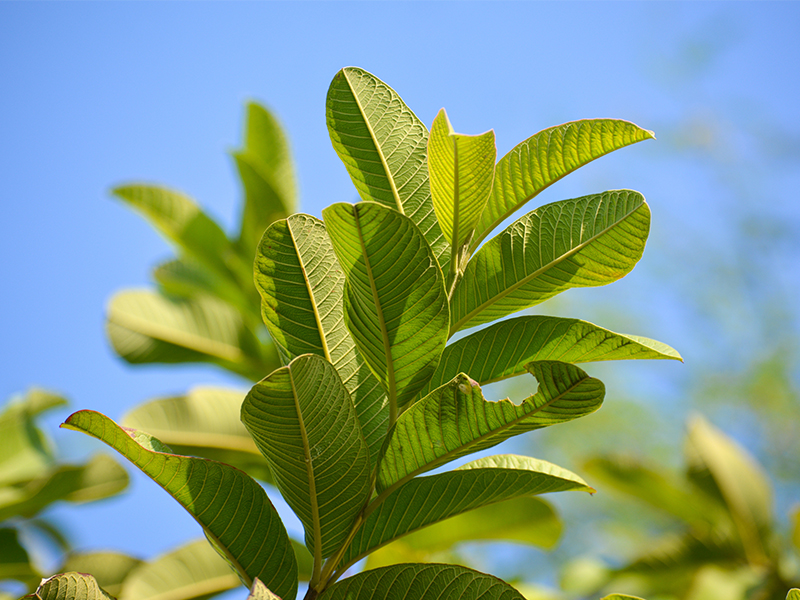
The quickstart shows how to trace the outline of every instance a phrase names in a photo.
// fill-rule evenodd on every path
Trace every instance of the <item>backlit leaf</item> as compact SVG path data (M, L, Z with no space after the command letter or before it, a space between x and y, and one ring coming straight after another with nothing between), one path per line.
M443 271L447 272L449 260L449 245L443 235L435 214L430 191L427 162L428 131L426 127L406 105L394 90L373 75L361 69L349 67L339 71L330 85L326 103L327 124L333 147L345 165L362 199L377 202L405 214L417 225L432 249Z
M599 286L615 281L630 272L643 253L650 226L650 211L641 194L626 189L552 203L541 207L522 217L479 249L467 265L463 278L455 290L451 304L451 334L459 330L489 322L537 304L569 288Z
M297 567L294 553L282 522L261 486L243 472L224 464L201 458L182 456L170 453L170 449L157 439L141 431L123 429L103 415L92 411L79 411L68 418L62 427L81 431L99 439L118 451L162 487L185 508L202 527L208 538L216 543L223 551L243 582L250 585L256 576L284 595L292 598L297 588Z

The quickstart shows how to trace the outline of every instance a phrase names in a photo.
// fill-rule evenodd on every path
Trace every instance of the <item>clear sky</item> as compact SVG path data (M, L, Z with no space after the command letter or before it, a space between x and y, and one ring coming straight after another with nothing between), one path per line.
M239 144L244 102L255 98L270 107L284 123L295 155L303 211L316 215L331 202L356 200L356 193L327 136L323 109L327 87L338 68L360 65L393 86L426 125L444 105L456 131L472 134L495 128L499 155L542 128L585 117L625 118L654 131L659 140L623 149L580 170L541 195L538 204L616 188L636 188L646 196L655 216L644 266L608 290L577 291L574 316L599 321L604 312L581 304L595 299L618 310L604 326L665 341L681 351L688 363L624 366L632 381L629 396L654 385L673 402L675 430L691 406L681 392L698 369L744 364L753 353L768 354L776 337L796 340L800 321L796 300L800 287L800 110L800 4L795 2L632 3L456 2L39 3L1 2L0 9L0 203L3 345L0 396L4 399L35 384L64 392L75 408L93 408L115 419L139 402L205 383L245 384L211 368L128 367L113 355L103 335L104 305L117 289L150 286L150 268L170 254L166 243L137 216L108 196L111 186L130 181L158 182L188 193L231 229L242 197L228 152ZM90 509L57 511L82 548L107 547L151 557L201 533L193 521L153 483L137 475L130 495ZM73 454L98 449L99 443L73 432L52 429L58 444ZM780 318L764 319L753 313L768 304ZM734 282L721 276L731 270L745 274Z

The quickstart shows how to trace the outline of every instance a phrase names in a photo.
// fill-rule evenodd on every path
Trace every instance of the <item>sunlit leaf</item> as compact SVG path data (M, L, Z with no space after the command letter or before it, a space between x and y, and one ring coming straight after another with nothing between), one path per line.
M242 406L242 421L271 465L276 485L305 528L305 540L318 565L321 558L329 556L347 536L352 520L367 500L369 480L369 456L352 403L338 375L332 365L316 355L306 354L295 359L287 366L275 371L251 389Z
M422 394L450 380L460 372L465 373L482 385L526 373L524 365L535 360L554 360L573 363L633 359L682 359L677 352L665 344L642 337L615 333L590 323L576 319L535 315L508 319L471 334L447 346L444 351L436 371Z
M568 490L593 491L580 477L551 463L523 456L501 455L476 460L452 471L426 477L414 478L390 493L374 512L368 513L364 524L356 535L344 558L346 565L355 562L369 551L407 533L413 532L439 522L444 530L452 533L455 539L469 539L468 534L477 532L474 527L461 530L463 537L459 538L459 530L447 526L444 520L478 508L525 496ZM454 542L448 538L443 536L442 540L446 546ZM432 540L437 536L425 534L422 539ZM465 514L464 521L470 520Z
M203 212L193 200L181 193L160 187L148 185L128 185L112 189L113 195L122 200L146 217L165 237L191 256L222 275L230 273L225 258L231 254L231 244L226 235L216 222Z
M442 465L464 455L491 447L511 437L525 432L568 421L590 414L600 407L605 391L603 384L573 365L551 361L532 362L526 367L539 383L538 391L518 405L507 399L495 402L485 400L478 384L462 373L413 405L400 416L390 433L380 465L378 476L378 489L383 490L409 478Z
M333 147L345 165L362 199L377 202L405 214L417 225L432 249L443 271L447 272L449 260L449 245L443 236L433 208L428 177L427 156L428 131L426 127L406 105L394 90L373 75L361 69L349 67L339 71L330 85L326 103L327 124Z
M224 551L240 577L249 586L257 576L288 597L293 597L297 584L297 567L294 553L281 520L261 487L243 472L224 464L200 458L175 455L159 440L141 431L124 430L102 414L91 411L79 411L68 418L62 427L78 430L98 438L119 452L160 485L188 511L203 528L208 538L216 543Z
M461 566L437 564L405 564L390 566L363 572L338 582L318 597L322 600L422 600L524 600L523 596L513 588L499 579Z
M401 214L378 204L370 202L355 204L334 204L323 211L327 229L346 279L344 305L348 328L365 360L386 390L392 411L411 400L433 374L446 341L446 331L449 318L447 300L442 274L430 249L414 224Z
M517 145L498 161L491 197L482 214L471 247L473 251L503 221L540 192L569 173L599 157L618 149L646 139L654 139L653 133L626 121L611 119L588 119L569 123L545 129Z
M258 579L256 579L251 588L250 593L247 598L247 600L281 600L281 598L273 593Z
M122 424L127 427L146 431L171 447L176 453L208 458L229 464L247 472L250 476L269 482L271 478L268 464L240 419L240 411L246 392L221 388L197 387L190 390L187 395L153 400L138 406L123 417Z
M176 549L142 564L125 580L119 600L197 600L206 598L241 585L239 578L229 565L204 538L184 545Z
M796 588L793 588L788 591L786 598L786 600L800 600L800 589Z
M34 600L114 600L114 598L101 588L93 576L75 572L69 572L56 575L42 581L36 592L24 597Z
M637 596L633 596L625 594L614 593L603 597L601 600L644 600Z
M361 356L345 325L342 302L345 279L322 221L307 215L294 215L270 226L261 240L255 260L255 281L260 294L263 319L285 362L305 353L318 354L333 364L352 398L373 462L385 436L388 419L388 403L381 384L373 375Z
M188 299L172 298L147 291L130 290L116 294L109 303L106 328L109 338L116 352L127 361L134 364L155 363L210 362L254 380L260 379L278 364L276 353L272 345L263 345L245 323L241 313L228 304L209 296Z
M618 190L554 203L543 206L522 217L479 249L467 265L463 278L455 290L451 303L451 334L461 329L486 323L537 304L569 288L605 285L622 277L631 270L642 255L650 227L650 211L641 194L627 190Z
M458 134L454 132L444 109L441 109L433 123L428 144L428 160L432 198L438 221L446 238L457 251L469 242L492 189L496 155L495 136L493 131L473 136Z
M242 217L239 243L245 256L252 256L265 229L275 220L284 218L296 209L297 195L294 171L287 139L277 119L264 107L251 101L247 106L247 115L243 148L233 153L245 193L245 201Z

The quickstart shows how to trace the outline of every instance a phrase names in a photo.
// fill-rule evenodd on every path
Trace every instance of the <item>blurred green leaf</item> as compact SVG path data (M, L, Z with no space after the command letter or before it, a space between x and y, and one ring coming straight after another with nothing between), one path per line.
M264 107L251 101L247 106L247 113L243 148L232 153L245 191L245 202L242 215L239 242L244 257L252 257L264 230L273 222L289 215L296 210L297 195L294 171L287 139L277 119Z
M243 581L249 586L257 575L285 596L293 596L297 585L295 556L280 518L261 487L243 472L224 464L204 459L171 454L164 444L144 432L122 429L104 415L91 411L80 411L70 416L62 426L84 432L101 440L119 452L160 485L188 511L203 528L209 538L223 550Z
M548 128L523 141L501 158L496 167L494 182L491 196L481 216L471 247L473 252L492 231L528 201L550 185L582 166L601 156L628 145L648 139L654 139L653 132L642 129L630 122L611 119L586 119Z
M181 193L157 186L145 185L127 185L114 188L111 193L145 216L155 228L178 247L222 276L231 274L225 260L233 254L232 246L226 235L216 222L204 213L194 201Z
M330 86L326 102L326 119L333 147L343 162L363 201L375 202L396 210L412 219L430 246L443 272L447 272L450 258L450 250L436 217L431 196L427 163L428 132L426 127L406 105L395 91L375 76L361 69L349 67L338 72Z
M481 247L467 265L462 279L455 289L451 302L451 335L459 330L489 322L538 304L567 289L605 285L619 279L630 272L642 255L650 226L650 211L641 194L628 190L618 190L557 202L543 206L522 217Z
M204 457L234 466L263 481L271 482L272 478L268 464L240 419L241 406L246 394L242 391L211 387L197 387L190 390L187 395L153 400L138 406L124 416L122 422L123 426L146 431L167 444L179 454Z
M205 539L196 540L140 565L124 581L120 600L202 600L241 585L239 578L229 565Z
M3 526L0 530L0 581L7 580L14 580L22 582L31 588L43 577L36 567L32 562L27 549L19 542L17 529Z
M687 446L687 456L691 472L707 471L714 480L729 510L740 536L745 553L756 565L764 560L772 518L771 512L772 502L771 488L763 470L745 450L702 418L697 416L690 422Z
M793 588L788 591L786 598L786 600L800 600L800 589L796 588Z
M464 455L491 447L515 435L555 424L569 421L591 413L600 408L605 392L603 384L573 365L551 361L532 362L526 367L540 383L537 392L517 405L508 400L489 402L483 396L479 385L462 374L416 403L401 415L389 435L378 471L378 490L381 491L418 474L431 470Z
M53 502L62 500L77 503L89 502L115 495L125 489L128 484L128 475L124 468L111 458L103 454L95 456L84 465L55 467L44 476L31 481L21 486L0 488L0 521L16 516L32 517Z
M272 224L265 233L257 251L255 265L255 281L260 294L263 319L285 363L305 353L316 354L333 363L354 404L370 454L371 462L375 461L387 429L388 406L383 388L364 361L345 325L342 302L345 279L322 221L310 216L298 214Z
M104 590L115 597L119 597L122 589L122 583L133 570L143 564L141 560L118 552L103 551L101 552L89 552L73 553L67 556L65 561L59 570L65 572L90 573Z
M270 463L276 485L304 526L306 544L315 558L315 566L321 566L321 559L333 553L348 535L353 519L369 497L369 455L352 403L338 375L332 365L317 355L307 354L294 359L288 366L275 371L251 389L242 406L242 420L260 449Z
M392 423L398 408L409 402L426 383L434 371L445 345L448 320L448 306L443 277L429 246L410 219L393 210L372 202L365 202L354 205L338 203L323 210L326 227L346 279L344 299L344 309L347 325L364 359L382 384L389 398Z
M109 338L116 352L131 364L152 363L211 362L253 380L258 380L277 366L278 360L273 345L263 345L248 328L241 314L228 304L209 296L188 299L172 298L147 291L130 290L116 294L109 303L106 328Z

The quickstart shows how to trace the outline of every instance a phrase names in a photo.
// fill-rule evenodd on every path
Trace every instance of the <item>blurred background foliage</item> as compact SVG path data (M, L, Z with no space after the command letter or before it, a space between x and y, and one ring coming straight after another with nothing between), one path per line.
M654 319L668 322L672 336L660 336L684 355L685 365L638 364L588 365L588 372L604 381L608 391L605 407L593 416L537 436L516 449L571 468L599 490L593 498L561 496L536 506L547 526L501 544L482 541L421 551L410 538L404 551L416 559L451 560L477 567L517 583L530 598L593 598L607 590L636 592L652 600L753 599L786 597L782 586L797 582L800 546L800 439L798 423L800 400L800 211L796 197L800 184L800 129L781 115L796 98L771 93L773 80L796 82L797 47L774 55L774 62L747 73L733 93L723 94L709 84L741 56L748 30L744 13L719 12L635 57L642 85L657 91L662 103L641 123L638 114L619 114L655 131L658 139L626 151L625 163L599 161L575 173L551 200L619 186L621 182L642 190L653 207L653 228L643 260L624 282L585 293L576 289L542 306L544 312L585 319L617 331L644 332ZM109 333L116 352L133 363L159 359L210 363L237 374L243 387L270 370L277 360L261 325L256 294L246 270L257 236L255 228L238 227L228 235L221 225L204 225L225 249L223 264L203 264L203 238L194 245L181 235L198 229L169 230L170 219L161 229L178 247L178 257L155 266L153 288L126 305L116 296L109 309ZM30 584L45 571L59 568L70 542L44 502L4 514L0 530L14 559L3 558L3 575ZM248 136L234 156L234 172L242 182L243 214L254 215L259 228L298 207L285 149L266 161L282 167L270 171L252 155L270 151ZM735 471L735 485L756 493L767 516L757 528L760 550L743 540L735 504L719 471L702 477L696 450L685 451L698 437L724 448L729 461L749 465ZM175 339L161 340L114 322L115 315L141 311L161 302L160 314L174 320L208 316L208 295L224 327L207 327L203 333L215 343L175 350ZM4 480L3 498L43 485L62 466L32 422L39 409L24 410L25 428L37 462L24 477ZM201 388L163 397L160 412L131 412L131 423L146 428L187 397L232 392ZM272 194L285 210L259 214L250 200L255 194ZM487 395L525 397L531 382L490 388ZM260 458L244 447L227 459L257 470ZM654 4L642 22L670 21L668 7ZM543 120L555 111L546 93L536 101ZM184 440L193 453L223 452L219 447L198 448L196 438ZM675 498L682 494L701 502L691 510ZM664 490L680 490L666 508L655 499L670 496ZM31 399L7 405L3 419ZM678 567L663 557L681 554L686 558ZM232 436L242 435L236 422L224 423ZM137 204L121 187L116 194L130 204ZM26 537L49 540L31 546ZM70 499L68 491L47 500ZM9 575L12 563L23 569Z

